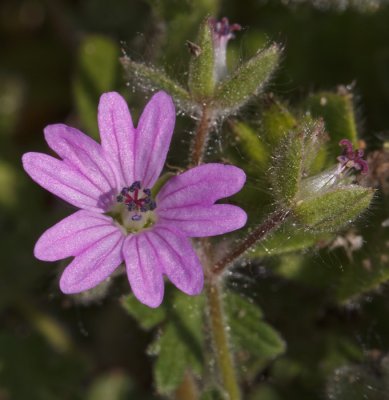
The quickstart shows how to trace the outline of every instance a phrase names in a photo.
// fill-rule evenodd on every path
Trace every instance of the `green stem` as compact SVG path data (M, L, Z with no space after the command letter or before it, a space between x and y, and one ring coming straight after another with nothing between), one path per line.
M239 387L233 362L233 358L230 350L228 333L226 327L226 323L223 312L222 296L220 284L220 281L214 279L207 282L205 289L206 296L208 304L209 321L216 358L217 365L222 383L227 395L228 400L240 400L241 398Z
M219 275L233 262L239 258L255 244L262 240L271 232L279 228L282 224L290 215L290 210L280 210L273 213L261 224L255 228L233 248L222 258L214 264L214 266L211 272L215 276Z

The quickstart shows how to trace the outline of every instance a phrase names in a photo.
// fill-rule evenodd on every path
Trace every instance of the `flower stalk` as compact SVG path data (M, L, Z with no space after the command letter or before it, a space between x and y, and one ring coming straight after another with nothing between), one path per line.
M192 147L191 156L190 158L191 160L190 165L196 166L202 163L204 158L205 151L209 136L211 123L211 111L206 103L202 109L200 118L198 123L193 142Z
M266 237L270 233L281 226L284 221L290 216L291 212L289 209L281 209L270 215L263 223L259 225L253 230L243 239L228 253L225 256L215 263L212 269L212 274L216 276L221 275L230 264L239 258L256 243L258 243Z

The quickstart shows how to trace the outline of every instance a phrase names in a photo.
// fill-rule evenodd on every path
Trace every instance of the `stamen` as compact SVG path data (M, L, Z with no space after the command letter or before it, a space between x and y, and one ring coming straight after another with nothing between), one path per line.
M156 203L151 196L151 190L147 188L142 189L141 182L139 181L135 181L128 187L124 187L116 198L119 203L124 203L129 211L135 213L130 217L134 221L139 221L142 219L142 215L139 213L145 213L149 211L153 211L156 207ZM142 197L141 190L144 196Z
M219 21L215 20L217 19L212 18L211 17L210 22L216 35L220 38L225 37L229 39L235 38L233 32L242 30L241 29L241 25L237 24L238 23L230 24L228 18L224 17Z
M353 168L357 171L361 171L362 174L366 174L368 171L368 166L367 162L363 159L364 153L364 149L353 149L352 143L347 139L342 139L339 143L339 145L344 147L343 154L336 159L339 161L340 172L343 172L344 169L349 169Z

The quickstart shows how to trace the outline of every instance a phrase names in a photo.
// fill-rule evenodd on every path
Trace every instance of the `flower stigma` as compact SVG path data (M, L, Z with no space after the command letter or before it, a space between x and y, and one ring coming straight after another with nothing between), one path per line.
M156 220L156 216L154 212L157 206L151 195L151 190L148 188L143 188L140 181L136 181L127 187L123 187L119 194L116 197L116 202L110 211L109 215L113 217L127 233L135 233L153 226Z

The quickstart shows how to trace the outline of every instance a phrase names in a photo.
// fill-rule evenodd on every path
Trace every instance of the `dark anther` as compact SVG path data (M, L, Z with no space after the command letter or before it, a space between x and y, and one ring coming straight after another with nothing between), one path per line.
M141 187L141 183L140 181L136 181L129 187L129 191L132 192L133 192L138 189L138 191Z

